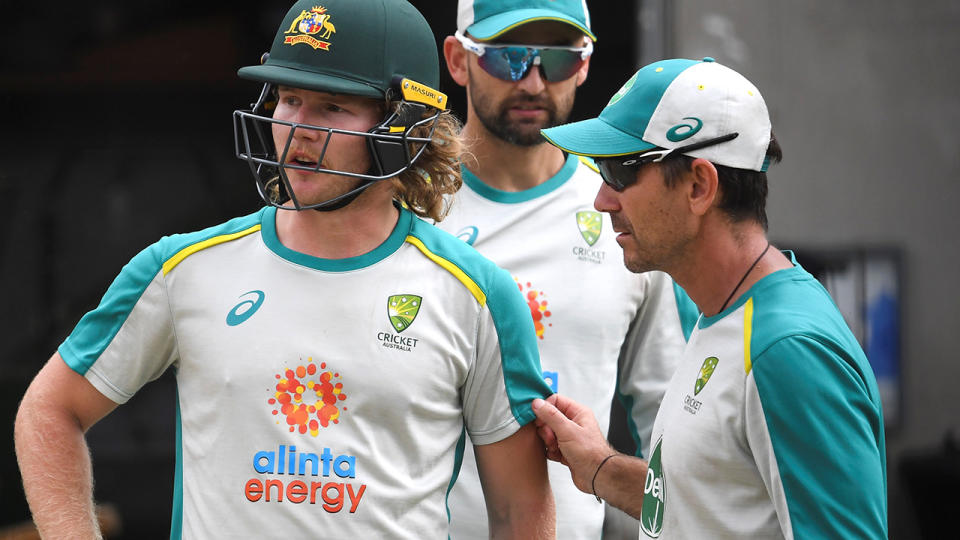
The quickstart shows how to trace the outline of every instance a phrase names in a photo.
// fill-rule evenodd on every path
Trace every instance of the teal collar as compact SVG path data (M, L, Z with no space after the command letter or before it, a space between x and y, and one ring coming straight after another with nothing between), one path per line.
M579 160L577 156L570 154L567 158L563 166L557 174L538 186L519 192L507 192L489 186L470 171L465 166L461 167L463 174L464 183L481 196L492 201L507 204L515 204L532 200L545 195L557 189L566 183L573 175L578 165Z
M789 258L794 267L776 271L764 277L753 285L735 301L729 306L721 312L712 316L701 316L699 320L698 326L701 330L707 328L739 308L750 298L756 294L757 292L786 280L796 279L801 276L808 276L812 277L797 261L794 254L791 250L781 250L781 252Z
M399 249L404 242L412 227L414 215L401 207L398 221L393 231L383 243L368 253L359 256L340 259L325 259L312 256L295 251L283 245L278 239L275 220L277 211L276 207L269 207L263 213L261 225L261 235L266 246L273 252L284 259L299 265L318 270L330 272L343 272L365 268L379 262Z

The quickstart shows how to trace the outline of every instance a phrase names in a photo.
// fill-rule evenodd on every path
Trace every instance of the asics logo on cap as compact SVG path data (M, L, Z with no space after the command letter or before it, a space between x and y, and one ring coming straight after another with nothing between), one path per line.
M666 138L672 142L679 142L687 139L699 132L703 125L703 123L700 119L693 117L686 117L682 120L691 120L697 123L694 125L687 123L681 123L674 126L666 133Z

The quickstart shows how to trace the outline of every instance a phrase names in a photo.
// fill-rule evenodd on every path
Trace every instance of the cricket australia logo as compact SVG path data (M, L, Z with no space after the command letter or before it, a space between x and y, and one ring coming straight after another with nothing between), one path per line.
M702 405L702 401L695 399L695 396L699 394L709 381L713 374L719 361L717 357L709 357L704 360L694 385L694 396L687 394L684 400L684 409L691 414L697 414Z
M587 244L588 247L574 246L571 252L580 260L599 264L603 262L605 257L605 251L592 248L601 235L603 222L601 213L594 211L578 211L575 215L578 230L582 238Z
M418 338L402 337L398 335L411 326L418 315L422 302L422 297L411 294L390 295L387 300L387 316L394 332L379 332L378 337L384 347L397 349L409 352L417 346Z
M717 357L707 357L704 361L695 384L694 395L697 395L704 387L712 376L719 361Z
M665 510L665 476L663 470L661 457L662 437L657 443L650 458L644 488L644 495L641 509L640 528L649 537L656 538L661 535Z
M285 37L284 44L295 45L301 43L305 43L316 49L329 50L330 42L321 40L330 39L331 35L337 31L330 21L331 16L323 6L315 6L310 11L304 10L291 23L285 34L293 34Z
M589 211L580 211L576 213L577 223L580 233L589 246L593 246L601 234L602 216L599 212Z

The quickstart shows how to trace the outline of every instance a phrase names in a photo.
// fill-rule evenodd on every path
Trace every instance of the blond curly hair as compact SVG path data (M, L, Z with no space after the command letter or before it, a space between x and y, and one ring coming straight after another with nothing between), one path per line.
M440 222L447 214L449 210L446 196L457 192L462 185L461 167L460 158L463 146L460 136L461 124L458 118L447 110L441 112L436 122L431 141L412 166L395 177L391 181L395 189L395 199L418 216ZM427 123L410 130L409 135L415 137L429 137L432 123ZM418 151L422 143L411 143L411 153ZM428 118L435 113L429 110L424 113L424 118ZM400 102L393 107L403 106Z

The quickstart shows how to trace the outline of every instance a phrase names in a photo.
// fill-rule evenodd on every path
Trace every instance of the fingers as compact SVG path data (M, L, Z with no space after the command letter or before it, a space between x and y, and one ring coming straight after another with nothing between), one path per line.
M550 439L555 442L558 434L562 438L565 432L570 430L567 424L571 421L551 403L542 399L535 399L532 403L532 408L537 417L538 430L549 434ZM556 398L558 394L553 394L550 398ZM549 439L543 439L549 444Z

